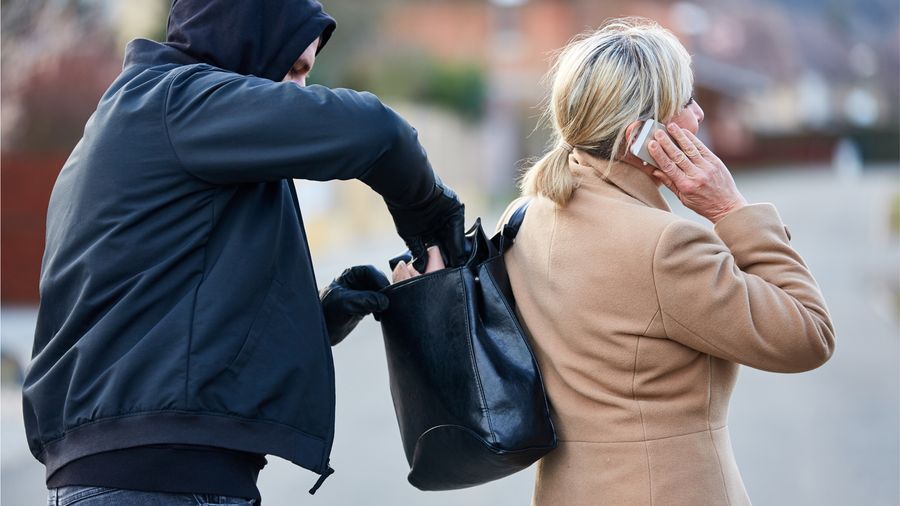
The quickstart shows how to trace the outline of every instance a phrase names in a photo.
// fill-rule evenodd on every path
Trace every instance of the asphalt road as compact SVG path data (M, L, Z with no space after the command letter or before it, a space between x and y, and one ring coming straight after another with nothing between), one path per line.
M831 361L815 372L793 375L771 374L743 368L731 406L730 425L735 454L751 497L756 505L897 505L900 450L900 341L896 294L900 276L900 239L889 232L888 221L890 197L899 190L897 170L866 171L862 177L810 170L740 175L738 183L748 200L774 202L794 235L792 242L806 260L825 293L837 330L837 351ZM306 494L317 476L271 456L259 480L266 504L371 505L510 505L529 504L534 471L528 470L498 482L462 491L434 493L419 492L405 482L407 469L389 393L385 360L378 325L369 318L335 352L337 383L337 428L332 464L336 472L313 498ZM2 505L11 506L45 504L42 467L30 457L25 446L17 390L5 389L2 396ZM342 267L360 263L381 263L400 248L400 242L392 239L317 259L320 283L336 275ZM3 347L20 356L28 353L33 311L3 308ZM677 213L691 214L675 205Z

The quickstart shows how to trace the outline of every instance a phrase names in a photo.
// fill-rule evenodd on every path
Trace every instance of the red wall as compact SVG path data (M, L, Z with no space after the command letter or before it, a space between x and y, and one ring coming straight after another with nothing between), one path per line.
M0 251L0 301L4 304L35 304L39 299L38 290L39 276L44 244L44 234L47 206L51 190L59 171L66 159L66 155L25 155L2 153L0 157Z

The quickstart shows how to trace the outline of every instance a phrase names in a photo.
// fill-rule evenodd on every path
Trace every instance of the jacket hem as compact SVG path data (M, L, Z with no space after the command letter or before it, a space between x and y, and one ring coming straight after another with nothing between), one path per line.
M79 458L108 451L157 444L200 445L247 452L275 455L318 474L324 473L322 462L327 462L328 442L323 438L317 437L280 423L214 414L170 411L131 415L94 421L75 428L44 446L38 458L46 467L46 477L50 476L61 467Z

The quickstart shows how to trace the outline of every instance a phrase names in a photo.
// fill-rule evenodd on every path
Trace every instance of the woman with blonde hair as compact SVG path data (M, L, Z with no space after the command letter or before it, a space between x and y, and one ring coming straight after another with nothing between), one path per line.
M530 203L515 244L505 256L519 315L539 360L561 445L538 464L533 503L541 505L742 505L750 502L735 461L726 424L728 404L740 364L773 372L801 372L821 366L833 353L834 334L824 299L803 260L790 246L790 237L773 204L747 204L724 164L696 136L704 112L693 98L689 54L671 33L650 20L617 19L565 46L552 69L552 89L547 112L556 144L523 175L522 188ZM654 164L641 160L628 149L646 120L664 122L669 135L658 131L648 145ZM658 187L664 183L685 205L714 224L712 229L672 214ZM501 223L522 203L512 202Z

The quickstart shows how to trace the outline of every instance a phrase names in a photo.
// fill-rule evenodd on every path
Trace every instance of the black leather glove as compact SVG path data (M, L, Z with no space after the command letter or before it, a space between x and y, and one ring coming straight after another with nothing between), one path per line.
M420 272L424 272L427 259L427 246L439 245L446 267L455 267L464 264L468 256L466 249L465 232L464 226L465 222L464 207L453 190L443 184L440 180L436 179L432 195L422 203L410 208L398 208L389 206L398 234L402 237L413 256L413 266Z
M389 300L384 294L378 293L378 290L391 285L386 276L373 265L351 267L347 269L320 292L320 298L331 345L335 345L342 341L367 314L382 312L388 308Z

